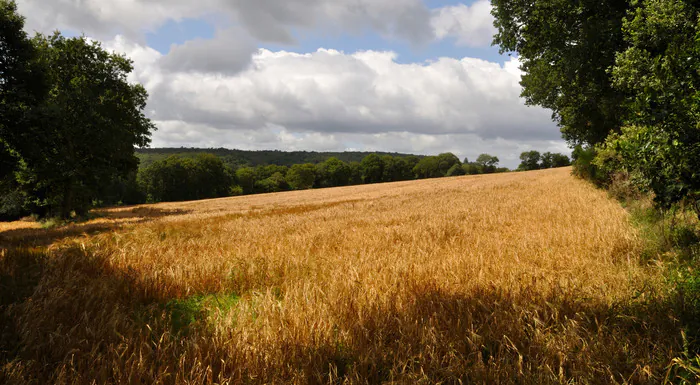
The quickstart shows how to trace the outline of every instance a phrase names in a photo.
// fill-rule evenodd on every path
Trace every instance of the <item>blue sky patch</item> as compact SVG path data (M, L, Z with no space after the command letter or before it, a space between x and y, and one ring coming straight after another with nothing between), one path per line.
M146 43L152 48L163 54L168 54L172 45L180 45L189 40L198 39L210 39L214 37L217 29L205 19L195 19L187 18L179 21L169 20L157 30L146 34Z

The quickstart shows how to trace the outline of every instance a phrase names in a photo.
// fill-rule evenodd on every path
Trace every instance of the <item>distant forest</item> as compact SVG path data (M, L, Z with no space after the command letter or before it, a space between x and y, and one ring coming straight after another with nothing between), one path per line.
M216 155L228 166L233 169L247 166L252 167L263 165L273 165L290 167L295 164L311 163L316 164L323 162L331 158L335 158L347 163L354 162L359 162L368 155L375 154L382 156L402 157L415 156L411 154L384 152L342 152L286 151L274 150L252 151L221 148L210 148L206 149L198 148L182 148L151 148L137 149L136 154L140 161L140 168L146 168L156 161L162 160L172 155L188 158L195 158L198 154L205 153ZM416 156L420 159L425 156Z

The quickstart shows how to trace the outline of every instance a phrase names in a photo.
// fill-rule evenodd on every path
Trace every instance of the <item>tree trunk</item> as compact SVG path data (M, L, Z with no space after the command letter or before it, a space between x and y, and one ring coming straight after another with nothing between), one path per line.
M73 187L73 178L71 178L64 184L64 191L63 198L60 211L60 215L62 219L66 219L70 218L70 215L72 211L74 190Z

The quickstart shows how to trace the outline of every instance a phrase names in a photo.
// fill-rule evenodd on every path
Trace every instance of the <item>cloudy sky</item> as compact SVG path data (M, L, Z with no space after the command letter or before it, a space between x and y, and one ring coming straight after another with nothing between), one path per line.
M490 44L494 31L489 1L411 0L18 0L19 11L27 17L26 30L47 33L57 29L68 35L85 35L103 42L105 47L129 55L136 64L131 80L144 84L150 95L148 113L159 129L153 136L153 147L221 147L247 149L312 150L320 151L370 150L433 154L448 151L473 160L482 151L499 156L503 165L514 167L522 150L569 152L547 110L525 106L520 96L518 59L501 54Z

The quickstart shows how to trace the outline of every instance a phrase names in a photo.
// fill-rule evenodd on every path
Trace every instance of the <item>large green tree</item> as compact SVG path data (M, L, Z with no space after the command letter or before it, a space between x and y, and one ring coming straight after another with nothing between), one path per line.
M283 191L288 190L288 185L284 174L280 172L276 172L271 175L265 179L259 180L255 183L255 188L256 192L261 193L271 193Z
M212 154L206 153L202 153L195 156L195 169L194 169L196 185L196 199L200 199L224 197L229 195L234 179L232 174L227 168L222 159Z
M532 150L532 151L521 152L520 158L521 162L518 168L519 171L527 171L536 170L540 169L542 157L539 151Z
M613 86L610 69L615 63L616 54L627 46L622 30L622 22L631 6L632 0L493 0L493 13L498 31L493 43L499 45L501 53L516 52L521 62L524 73L521 83L523 87L522 95L528 105L538 105L552 110L554 119L559 125L566 140L571 144L593 144L601 142L607 137L610 131L619 129L625 113L620 107L626 95Z
M357 185L362 184L362 168L360 162L355 161L348 163L349 173L349 185Z
M320 187L331 187L344 186L348 185L351 174L351 170L346 163L334 157L332 157L317 165L317 174L318 180L317 182Z
M287 183L292 190L304 190L312 188L316 177L316 169L315 165L307 163L308 164L298 164L292 165L287 173L286 178Z
M544 152L541 157L540 168L545 169L556 168L570 166L571 162L568 156L558 153Z
M384 172L384 163L381 157L375 154L371 154L362 159L360 163L362 174L363 182L367 184L372 183L377 183L381 182Z
M445 176L449 177L466 175L466 172L462 164L455 164L448 170Z
M0 177L4 176L16 167L16 158L34 146L33 135L27 128L31 123L35 106L42 102L47 94L46 69L37 59L39 53L35 45L24 31L24 18L17 13L17 8L14 1L0 0L0 145L0 160L2 164Z
M442 153L437 156L438 168L442 176L446 176L447 172L455 165L462 165L458 157L452 153Z
M477 165L480 166L484 173L495 173L498 165L500 161L498 157L487 154L480 154L477 159L476 162Z
M638 176L645 186L652 190L658 204L667 207L686 198L692 198L700 215L700 88L700 4L696 1L670 0L644 0L624 21L625 40L630 47L618 55L613 73L615 85L631 96L625 102L631 112L621 136L612 136L606 146L621 155L624 168Z
M28 128L32 123L36 107L43 101L47 94L47 84L44 69L37 60L38 52L35 46L24 31L24 18L17 13L15 1L0 0L0 220L15 219L26 213L24 209L25 193L20 189L15 174L22 165L22 155L34 149L34 136Z
M39 52L38 62L46 69L47 80L50 88L48 97L36 108L32 122L21 129L32 138L32 150L19 151L25 165L20 176L21 183L28 189L33 208L37 213L66 217L73 211L79 214L85 213L94 199L99 199L100 186L111 182L115 176L126 176L137 169L138 161L134 153L136 147L143 147L149 144L154 125L143 113L147 99L147 93L142 85L128 83L127 76L133 69L132 62L123 56L106 51L99 44L83 37L66 38L57 33L50 36L38 35L34 40Z
M241 187L245 194L251 194L255 192L255 184L257 180L256 176L256 172L255 168L249 167L242 167L237 169L235 173L235 178L237 182Z
M233 177L228 171L222 160L214 155L203 153L191 158L174 155L153 163L139 173L139 184L151 201L159 202L164 201L175 201L194 200L229 196L233 182Z
M420 161L414 166L413 171L414 174L417 179L437 178L445 175L441 173L439 166L439 162L438 157L434 156L428 156L420 159Z

